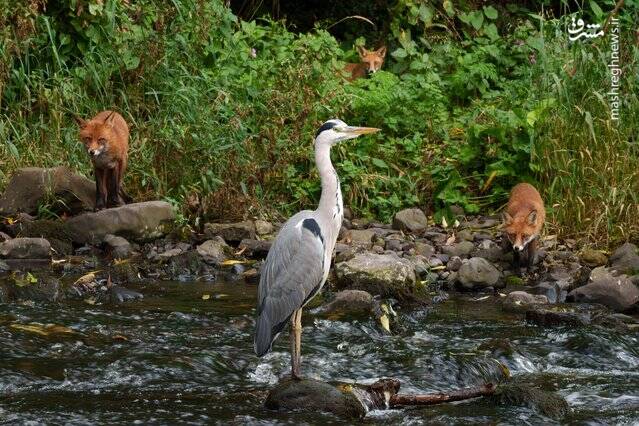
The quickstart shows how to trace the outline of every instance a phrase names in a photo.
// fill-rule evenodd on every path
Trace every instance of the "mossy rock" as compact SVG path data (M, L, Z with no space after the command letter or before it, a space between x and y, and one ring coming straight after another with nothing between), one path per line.
M310 379L295 380L291 379L285 379L279 383L269 393L265 403L266 408L274 410L313 412L311 413L324 412L331 413L344 418L362 418L366 413L366 409L353 393L346 390L342 390L330 384Z
M488 398L499 404L507 405L528 406L537 410L544 415L556 419L561 419L569 413L570 408L566 400L555 392L545 391L525 383L508 383L499 385L496 390L495 394Z

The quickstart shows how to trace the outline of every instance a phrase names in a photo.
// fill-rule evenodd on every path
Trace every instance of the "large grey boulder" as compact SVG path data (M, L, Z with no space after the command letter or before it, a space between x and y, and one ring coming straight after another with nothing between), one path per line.
M230 223L206 223L204 226L204 233L207 238L212 238L216 236L222 237L225 241L230 242L238 243L245 239L256 239L256 231L254 223L251 221L242 221L244 222Z
M33 167L18 169L13 175L0 199L0 214L6 215L24 212L31 214L37 213L38 206L52 200L60 200L59 204L72 213L93 209L95 200L95 183L87 178L75 174L66 167L62 166L53 168L41 168Z
M608 271L600 271L604 268L596 268L597 272L591 282L570 292L567 297L568 301L602 304L618 312L628 311L637 306L639 302L639 289L627 275L614 276Z
M611 268L623 274L632 275L639 274L639 250L636 245L630 243L626 243L615 250L615 252L611 255L609 260L610 262Z
M15 259L46 259L50 258L51 246L47 240L42 238L15 238L10 240L0 243L0 258Z
M415 232L423 231L427 228L428 224L427 218L423 211L417 208L412 208L399 211L395 216L393 220L393 228L404 231Z
M488 287L495 287L499 284L501 275L498 269L484 258L474 257L462 264L458 271L458 281L464 289L471 290L480 289Z
M363 253L356 254L352 259L345 262L338 263L335 268L338 286L364 290L372 294L402 298L409 297L413 292L416 279L413 264L409 261L400 257L395 253L385 254Z
M168 230L175 216L172 206L168 203L163 201L149 201L125 205L120 207L107 209L91 213L87 213L71 218L66 224L70 237L77 243L101 243L108 233L141 242L151 240L164 235Z

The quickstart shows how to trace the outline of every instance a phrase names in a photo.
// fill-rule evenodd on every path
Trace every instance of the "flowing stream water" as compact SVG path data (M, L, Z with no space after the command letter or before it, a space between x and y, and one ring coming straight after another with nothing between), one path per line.
M44 303L0 304L0 424L344 424L352 422L328 414L280 413L266 410L262 404L269 389L289 371L288 335L283 332L271 353L259 360L251 348L256 287L240 283L163 283L144 289L145 299L119 306L100 306L83 303L48 304ZM444 391L481 382L481 361L496 357L507 366L514 378L529 381L546 390L555 390L567 399L572 411L561 424L639 424L639 335L623 334L597 327L567 328L543 328L525 323L520 317L503 314L493 302L458 296L431 307L398 312L395 335L384 334L375 318L333 319L304 313L302 370L304 375L326 381L370 383L381 377L395 377L403 383L400 392L417 393ZM364 420L364 424L560 424L527 406L496 405L486 400L479 399L430 407L370 412ZM52 323L72 329L61 332L40 333L19 326L32 323ZM477 348L498 346L508 338L511 349L486 351Z

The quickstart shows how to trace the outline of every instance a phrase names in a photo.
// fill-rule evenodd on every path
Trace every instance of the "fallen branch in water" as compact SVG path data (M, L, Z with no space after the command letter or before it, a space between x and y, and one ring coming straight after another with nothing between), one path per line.
M481 386L456 390L445 393L423 394L412 395L402 394L395 394L390 396L388 403L390 407L413 405L432 405L475 398L475 397L494 395L496 388L495 384L488 383Z

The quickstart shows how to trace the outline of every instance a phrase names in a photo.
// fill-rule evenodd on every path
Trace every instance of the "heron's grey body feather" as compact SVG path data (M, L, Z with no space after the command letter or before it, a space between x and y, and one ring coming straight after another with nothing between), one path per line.
M317 138L315 146L315 157L322 184L322 193L318 209L314 211L302 211L290 218L280 230L268 254L262 269L258 293L256 330L254 348L257 355L261 356L269 351L274 340L286 325L294 311L301 308L321 289L329 273L331 258L343 217L343 206L339 180L330 160L330 145Z

